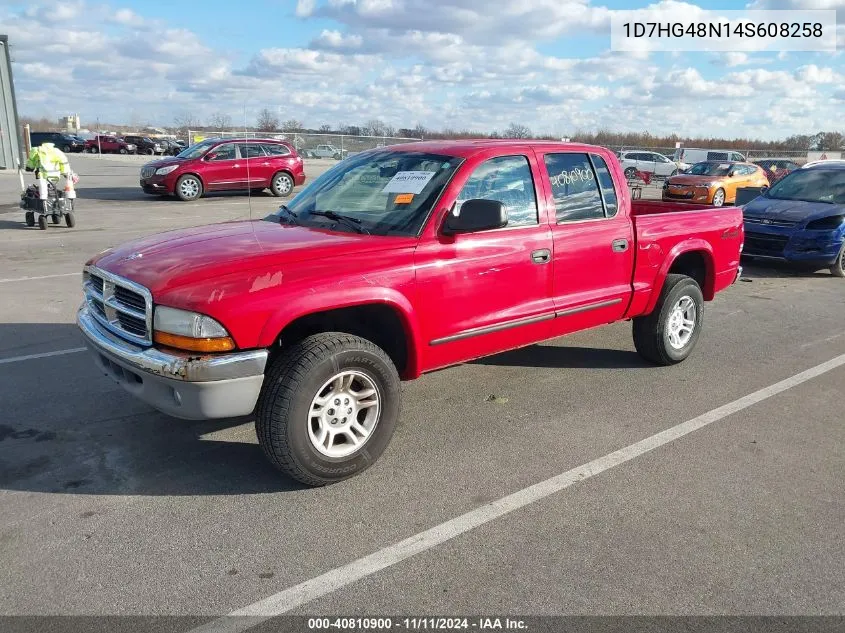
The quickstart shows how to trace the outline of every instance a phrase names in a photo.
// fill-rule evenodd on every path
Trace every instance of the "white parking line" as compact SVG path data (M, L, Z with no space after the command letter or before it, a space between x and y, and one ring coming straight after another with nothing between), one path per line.
M74 348L49 352L14 357L4 358L0 359L0 365L36 359L57 356L76 353L85 351L88 348L82 347L78 348Z
M831 360L709 411L699 416L563 473L518 491L368 555L275 594L194 629L190 633L232 633L248 629L276 615L282 614L335 591L420 553L424 552L509 513L534 503L578 483L654 450L722 419L799 385L845 364L845 353Z
M0 283L5 283L25 281L37 280L72 276L81 274L81 270L77 272L60 274L26 277L12 278L0 279Z

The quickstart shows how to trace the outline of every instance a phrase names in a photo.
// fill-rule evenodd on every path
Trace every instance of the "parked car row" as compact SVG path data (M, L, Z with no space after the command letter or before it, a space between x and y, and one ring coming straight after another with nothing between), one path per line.
M69 133L51 132L30 132L30 141L31 147L38 147L45 143L52 143L57 148L66 153L79 152L83 152L85 145L85 140Z

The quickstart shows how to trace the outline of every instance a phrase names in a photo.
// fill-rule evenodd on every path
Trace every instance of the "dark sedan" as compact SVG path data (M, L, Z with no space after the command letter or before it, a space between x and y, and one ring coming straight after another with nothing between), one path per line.
M794 171L777 182L762 195L749 202L743 209L745 229L744 256L774 259L799 264L803 267L816 269L829 268L833 275L845 278L845 165L819 165Z

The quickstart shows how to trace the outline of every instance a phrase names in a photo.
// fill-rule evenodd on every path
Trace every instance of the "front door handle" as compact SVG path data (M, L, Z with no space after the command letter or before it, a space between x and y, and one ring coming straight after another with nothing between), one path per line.
M532 262L536 264L543 264L548 263L551 259L551 254L549 249L540 249L532 252L531 255Z
M613 240L612 245L612 250L615 252L623 252L627 251L628 247L628 240L624 238Z

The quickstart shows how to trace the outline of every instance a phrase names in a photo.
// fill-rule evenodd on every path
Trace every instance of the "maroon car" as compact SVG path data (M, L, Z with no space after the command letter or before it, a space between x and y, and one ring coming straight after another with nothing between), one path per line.
M122 138L111 135L98 135L86 141L83 150L84 152L93 153L109 153L132 154L136 153L137 149L136 145L128 142Z
M797 164L791 161L783 159L762 159L753 161L763 169L770 186L788 174L795 170L801 168Z
M172 194L184 201L196 200L209 191L249 190L255 193L269 188L274 196L289 196L295 187L306 182L302 159L290 143L274 139L206 139L189 147L174 157L168 157L145 164L141 169L140 184L145 194Z

